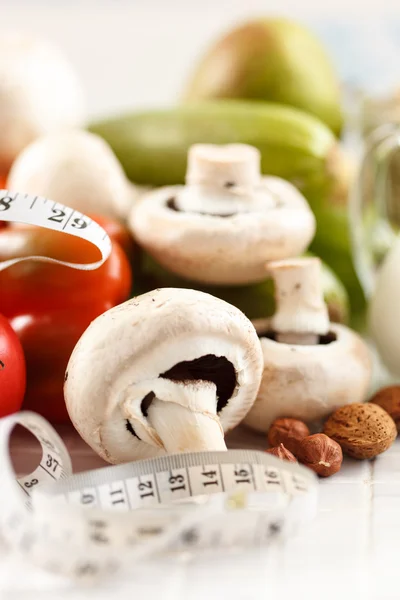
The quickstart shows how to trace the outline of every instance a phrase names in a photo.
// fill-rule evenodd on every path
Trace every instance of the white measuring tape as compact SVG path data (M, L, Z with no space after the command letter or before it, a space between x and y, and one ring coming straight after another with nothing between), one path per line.
M71 461L63 441L56 432L42 417L30 412L21 412L0 420L0 476L1 488L0 531L7 543L21 552L35 563L51 571L78 578L89 578L113 573L120 568L135 564L137 560L162 553L250 547L267 544L278 537L292 533L299 525L315 515L317 500L317 484L315 475L307 468L281 460L267 453L250 450L235 450L181 454L149 459L72 475ZM23 425L40 441L43 454L39 465L33 473L17 479L13 469L9 449L9 439L15 424Z
M96 246L101 251L101 259L93 263L81 264L67 262L43 256L32 256L22 257L0 262L0 270L22 261L32 259L61 264L73 268L84 270L92 270L101 266L109 256L111 251L111 240L105 231L95 222L88 217L73 209L43 197L4 190L0 190L0 220L30 224L76 236L89 242Z
M20 412L0 420L0 536L9 545L38 565L53 572L78 578L94 578L134 564L138 560L162 553L251 547L266 544L292 532L300 525L314 516L317 504L317 478L309 469L277 458L266 453L252 450L235 450L182 454L144 460L73 475L70 457L62 439L46 420L32 412ZM0 192L0 220L15 221L37 225L78 236L91 242L99 248L103 259L91 264L73 264L42 257L25 257L0 263L0 270L26 259L48 260L80 269L93 269L101 265L110 254L111 242L101 227L79 212L40 197L4 191ZM40 463L33 473L19 478L13 469L9 446L11 432L17 424L25 426L39 441L43 450Z

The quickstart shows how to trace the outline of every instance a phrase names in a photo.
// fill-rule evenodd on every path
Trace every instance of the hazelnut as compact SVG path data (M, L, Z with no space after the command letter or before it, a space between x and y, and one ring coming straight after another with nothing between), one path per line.
M345 453L356 459L370 459L385 451L391 446L397 435L396 425L391 416L381 407L373 403L355 403L338 408L326 422L324 428L324 433L339 443Z
M279 418L273 422L268 432L268 442L271 447L276 447L282 444L292 453L296 456L299 443L302 439L310 435L310 431L306 424L299 420L291 418Z
M311 469L321 477L327 477L339 471L341 467L343 459L342 449L338 443L324 434L314 434L303 439L300 443L298 449L298 457L300 462Z
M293 454L281 443L279 446L268 449L266 452L271 454L283 460L286 460L290 462L297 462L297 460Z
M389 386L382 389L375 394L370 400L370 402L380 406L382 408L390 415L395 422L397 427L397 431L400 431L400 386Z

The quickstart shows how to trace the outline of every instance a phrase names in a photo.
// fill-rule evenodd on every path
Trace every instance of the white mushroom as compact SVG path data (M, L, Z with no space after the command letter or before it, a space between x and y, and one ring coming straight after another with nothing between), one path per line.
M102 138L89 132L76 130L47 136L39 139L32 143L18 156L11 169L8 180L8 188L21 192L42 195L87 214L96 214L122 218L128 213L133 204L134 191L127 179L120 164L109 146Z
M19 152L36 138L47 133L73 127L82 126L84 121L84 100L81 86L70 64L52 44L26 34L3 31L0 40L0 172L7 173L11 164Z
M272 318L259 320L254 323L259 334L264 357L264 369L261 386L256 401L245 420L246 424L259 431L266 432L275 419L281 417L297 418L309 422L318 421L328 416L333 410L345 404L364 401L369 385L371 374L371 359L368 347L358 335L345 326L329 323L327 311L324 305L320 271L321 265L318 258L299 258L269 264L268 269L275 282L276 312Z
M250 321L236 308L208 294L191 290L163 288L130 300L108 311L96 319L85 332L72 353L66 372L65 397L67 408L73 423L83 438L98 454L111 463L124 462L174 452L226 449L223 433L242 421L254 401L260 382L262 370L262 352L256 331Z
M245 284L265 280L265 262L298 255L306 249L315 232L315 218L305 199L290 183L275 177L262 177L260 173L260 153L256 148L242 144L219 146L198 144L191 147L189 152L186 185L163 188L150 192L133 209L130 218L130 225L137 240L156 261L169 270L185 278L206 283L225 284Z

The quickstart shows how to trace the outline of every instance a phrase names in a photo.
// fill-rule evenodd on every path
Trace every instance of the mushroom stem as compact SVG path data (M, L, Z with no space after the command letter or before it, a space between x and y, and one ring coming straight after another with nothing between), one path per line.
M307 345L318 344L319 336L328 333L330 324L327 306L324 301L321 278L321 261L317 258L298 258L267 263L267 269L275 284L276 311L271 320L271 326L276 335L276 340L283 343Z
M159 399L155 398L148 410L148 417L151 424L157 432L162 442L165 449L168 453L174 453L198 451L211 451L226 450L223 429L217 416L206 412L202 413L191 410L189 408L170 402L165 402Z
M161 378L157 378L146 386L148 392L150 388L153 397L145 411L145 416L138 418L135 402L127 401L126 406L126 416L142 439L148 438L151 442L169 453L173 453L197 451L226 450L223 428L217 415L217 392L215 384L207 381L177 381Z
M282 343L296 345L314 345L318 344L319 336L312 333L307 334L303 333L298 333L288 332L286 333L277 333L275 339L277 342Z
M220 188L235 193L235 190L249 190L260 184L261 180L260 164L261 160L260 152L254 147L244 144L230 144L222 146L207 144L195 144L189 149L188 158L188 167L186 175L186 183L190 186L203 186L209 188Z

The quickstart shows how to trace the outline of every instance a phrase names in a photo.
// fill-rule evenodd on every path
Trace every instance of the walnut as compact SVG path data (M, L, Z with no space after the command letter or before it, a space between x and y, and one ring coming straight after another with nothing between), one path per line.
M400 431L400 386L393 385L384 388L377 392L370 400L370 402L380 406L382 408L392 417L395 422L397 427L397 431Z
M385 451L391 446L397 435L396 424L388 413L378 405L371 403L355 403L338 408L326 422L324 428L324 433L339 443L345 453L356 459L370 459Z

